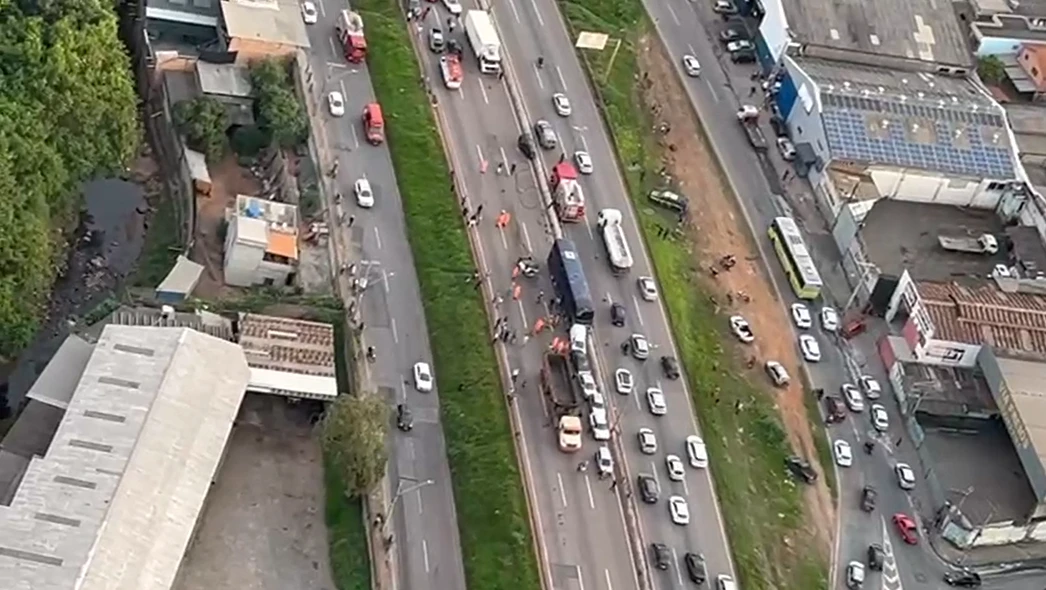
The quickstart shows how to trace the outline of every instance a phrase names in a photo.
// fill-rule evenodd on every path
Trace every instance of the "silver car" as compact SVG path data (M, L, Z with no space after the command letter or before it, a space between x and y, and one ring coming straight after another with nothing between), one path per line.
M701 72L701 67L699 62L695 56L687 54L683 56L682 61L684 69L689 77L698 77Z
M552 95L552 100L556 113L561 116L566 117L571 116L572 110L571 105L568 97L562 93L556 93Z
M552 150L558 146L558 140L551 124L544 120L539 120L534 125L534 130L539 144L543 149Z
M656 454L658 446L655 434L651 428L641 428L638 432L638 441L641 452L648 455Z

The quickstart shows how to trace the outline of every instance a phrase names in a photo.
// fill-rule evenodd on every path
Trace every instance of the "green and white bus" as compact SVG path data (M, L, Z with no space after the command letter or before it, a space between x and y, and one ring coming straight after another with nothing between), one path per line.
M779 217L774 219L769 229L768 233L780 261L788 277L793 290L798 298L812 300L819 298L823 284L822 280L796 223L791 217Z

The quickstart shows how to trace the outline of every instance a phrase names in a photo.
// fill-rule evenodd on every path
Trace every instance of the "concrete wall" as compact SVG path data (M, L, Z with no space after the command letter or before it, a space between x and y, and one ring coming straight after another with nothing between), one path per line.
M901 200L986 209L994 209L1003 195L1001 190L988 190L992 180L981 179L950 178L938 173L909 170L887 167L873 166L868 170L877 189L884 198L895 198Z

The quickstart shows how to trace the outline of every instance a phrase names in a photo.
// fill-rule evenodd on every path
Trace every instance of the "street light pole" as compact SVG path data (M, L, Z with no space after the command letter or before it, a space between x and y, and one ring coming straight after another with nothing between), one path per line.
M391 522L394 511L398 502L403 495L435 483L433 479L429 479L424 481L416 483L404 489L401 489L402 480L399 481L397 487L397 491L390 503L384 521L387 527L389 522Z

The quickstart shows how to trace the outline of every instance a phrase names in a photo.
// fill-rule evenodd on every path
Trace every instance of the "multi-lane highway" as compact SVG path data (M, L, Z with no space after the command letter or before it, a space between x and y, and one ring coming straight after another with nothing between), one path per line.
M656 29L673 59L686 91L709 137L714 138L714 149L765 255L771 247L763 232L773 217L789 213L785 200L765 198L781 191L768 157L778 159L776 154L760 157L750 148L733 115L742 103L761 99L762 95L738 100L749 95L755 65L735 65L718 45L717 35L726 25L720 16L712 12L712 2L679 0L644 0L645 7L655 22ZM918 466L911 442L902 428L896 406L890 398L884 400L891 416L891 430L883 436L876 436L865 413L853 414L844 422L830 427L830 439L846 439L856 452L854 467L840 470L839 533L835 558L837 567L835 584L842 584L847 561L864 559L870 543L880 543L889 549L885 569L875 584L887 590L939 586L942 575L948 568L924 542L915 547L903 545L889 520L894 513L915 514L922 497L920 489L910 494L898 488L894 467L899 461ZM814 385L837 395L842 382L856 382L857 365L845 351L849 346L821 347L826 358L816 365L808 365ZM879 491L878 508L870 515L858 508L862 488L870 484ZM699 79L688 78L681 69L681 60L684 54L695 55L704 67ZM773 281L786 296L789 292L785 278L776 265L771 263ZM866 369L886 385L880 362L872 357ZM866 439L875 437L878 446L871 457L859 450ZM989 582L992 587L1020 586L1027 578ZM843 304L847 293L832 293L835 304ZM835 269L822 268L825 275ZM751 172L766 170L766 175Z
M314 0L320 13L318 23L309 26L313 94L316 106L313 126L325 168L337 160L336 190L343 194L340 203L328 202L341 243L348 246L341 259L354 266L351 279L362 279L356 304L363 327L362 342L376 350L376 362L364 364L366 386L374 388L391 406L405 402L413 413L414 427L409 433L401 432L391 423L388 502L384 513L393 515L388 529L394 540L396 587L409 590L465 588L454 501L439 414L439 392L420 393L413 388L412 367L418 360L432 363L419 288L406 236L403 209L387 146L371 146L364 141L360 114L374 96L366 66L347 63L338 47L334 29L338 13L348 5L340 0ZM357 207L352 186L360 177L369 179L377 202L371 210ZM332 117L327 106L327 95L336 90L345 98L345 116Z
M518 339L504 347L509 367L520 370L513 409L522 425L521 439L539 526L536 534L553 588L632 588L638 585L625 530L625 512L632 504L638 508L644 562L649 556L649 543L666 543L674 555L672 567L653 576L655 589L688 586L681 558L687 552L703 553L711 577L733 571L708 472L689 468L684 482L669 482L663 458L668 452L685 457L684 439L697 431L684 382L664 379L656 361L662 354L675 355L662 307L639 300L635 279L651 273L608 139L554 1L512 2L497 6L495 13L512 77L520 84L524 113L515 113L504 84L495 77L479 75L474 60L465 55L465 83L459 92L440 88L437 55L427 51L427 29L437 24L446 31L448 15L434 5L415 38L439 101L438 110L468 212L484 207L474 243L489 277L495 316L507 318ZM593 342L604 393L615 410L613 423L625 450L626 463L620 483L599 479L593 470L578 471L578 462L590 459L598 444L586 433L585 448L578 456L558 452L548 411L538 391L540 360L549 338L523 339L538 317L548 317L547 303L553 293L546 277L519 280L523 294L518 301L511 298L511 268L519 257L531 253L543 263L552 242L534 173L515 145L521 129L541 118L550 121L559 139L559 149L541 152L546 171L565 153L569 158L577 149L590 152L597 171L581 180L586 193L588 217L584 223L564 226L564 233L578 245L597 307ZM629 277L616 278L607 267L602 245L593 230L596 212L609 206L626 212L626 232L637 259ZM642 362L621 355L619 345L633 333L643 333L655 347L650 361ZM659 503L644 505L633 494L638 473L655 475L662 489ZM669 494L686 497L694 524L683 527L671 523L666 501ZM637 392L631 396L617 396L608 378L621 365L636 375ZM643 398L646 387L662 387L671 409L665 417L652 417ZM636 441L637 430L643 426L655 430L660 448L656 455L640 454ZM550 99L557 90L571 97L574 110L569 117L556 117ZM610 303L624 304L628 317L625 328L613 328L609 322ZM508 228L496 228L493 221L502 208L513 216ZM542 68L536 67L539 54L546 59ZM457 41L468 48L458 27Z

